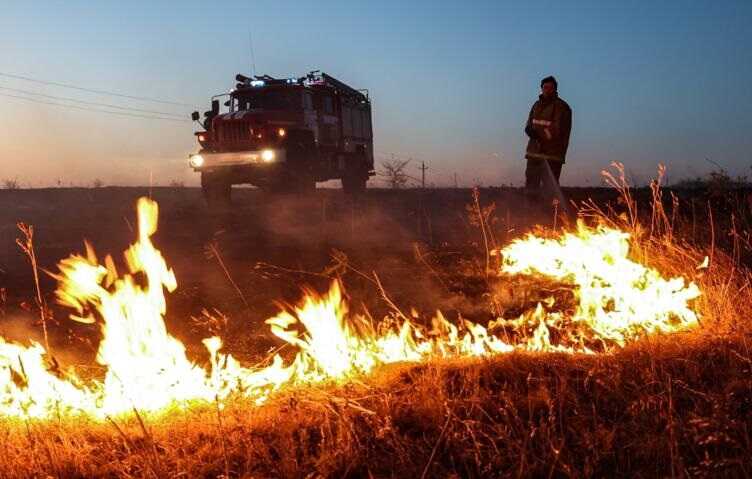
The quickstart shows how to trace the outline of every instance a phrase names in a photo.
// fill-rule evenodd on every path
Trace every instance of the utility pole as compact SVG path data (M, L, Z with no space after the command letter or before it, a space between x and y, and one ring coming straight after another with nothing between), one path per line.
M422 160L420 170L421 168L421 184L422 189L425 189L425 180L426 170L429 168L426 166L424 160L423 162Z
M458 179L456 171L454 174L454 188L457 189L458 187Z

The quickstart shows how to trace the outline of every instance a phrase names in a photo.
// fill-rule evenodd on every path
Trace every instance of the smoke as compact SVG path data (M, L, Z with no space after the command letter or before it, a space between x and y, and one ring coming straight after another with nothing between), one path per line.
M466 241L461 217L456 214L470 199L466 192L450 195L455 213L449 215L442 200L417 190L371 190L365 197L353 200L344 196L340 190L318 190L314 196L299 195L276 196L249 189L234 191L234 210L221 221L216 237L231 271L241 271L253 260L271 266L261 271L275 273L275 280L267 282L267 303L278 293L287 298L297 298L301 285L310 284L320 289L327 287L328 280L321 276L342 275L346 289L356 306L364 306L377 318L392 311L375 281L377 277L389 298L407 314L412 307L430 317L438 308L450 314L457 312L466 317L477 317L488 314L490 309L481 284L470 297L461 290L468 290L464 272L446 276L446 270L468 270L464 265L440 265L446 259L432 251L451 235L454 240ZM227 282L220 277L211 283ZM447 198L445 189L439 197ZM278 281L287 281L286 288Z

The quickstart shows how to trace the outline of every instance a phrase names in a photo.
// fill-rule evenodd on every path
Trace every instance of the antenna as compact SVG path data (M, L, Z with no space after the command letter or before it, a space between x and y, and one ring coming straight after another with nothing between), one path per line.
M251 57L251 76L254 77L256 73L256 65L254 49L252 36L252 32L249 28L249 41Z

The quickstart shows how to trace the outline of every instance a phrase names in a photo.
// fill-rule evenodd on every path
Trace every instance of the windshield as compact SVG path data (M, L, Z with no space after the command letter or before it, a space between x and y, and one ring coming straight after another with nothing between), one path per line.
M287 89L285 90L278 90L268 89L254 92L244 92L234 97L234 111L254 110L258 109L263 110L272 110L295 111L301 110L302 106L301 91Z

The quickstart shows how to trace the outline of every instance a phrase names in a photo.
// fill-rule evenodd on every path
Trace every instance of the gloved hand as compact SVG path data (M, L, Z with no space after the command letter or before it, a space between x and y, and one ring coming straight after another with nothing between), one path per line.
M525 129L525 133L532 139L537 140L539 139L539 135L537 131L531 125L527 125Z

